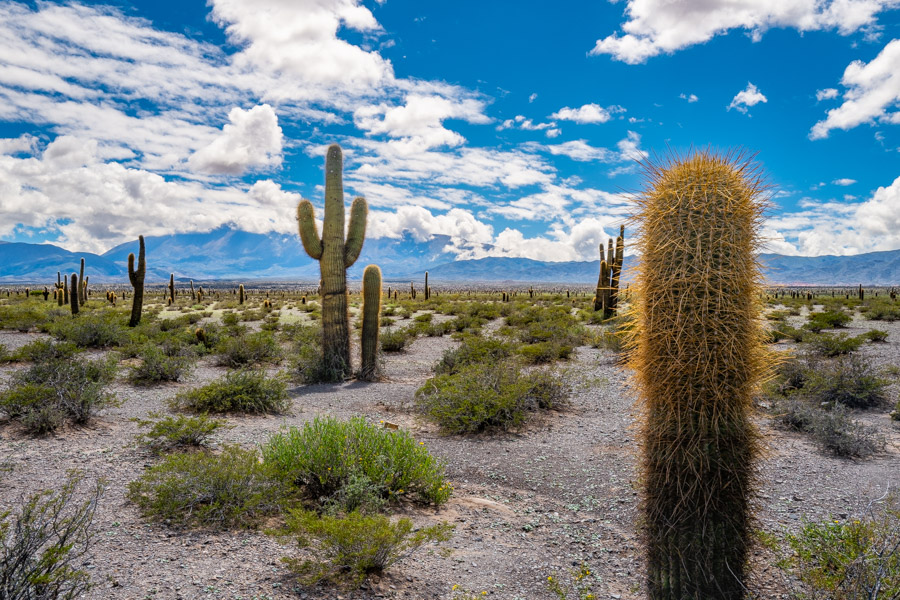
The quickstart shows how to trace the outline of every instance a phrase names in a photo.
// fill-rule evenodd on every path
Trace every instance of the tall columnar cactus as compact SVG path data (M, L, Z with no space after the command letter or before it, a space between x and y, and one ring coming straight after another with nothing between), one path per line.
M79 310L79 295L78 274L73 273L70 280L71 288L69 295L71 312L73 316L78 314Z
M613 258L611 269L611 278L609 303L607 308L608 312L604 317L609 318L615 316L618 308L619 290L620 278L624 260L624 225L620 225L620 233L616 240L615 254Z
M192 301L196 301L196 295L193 284L193 280L190 280L190 292Z
M85 266L85 258L80 259L79 281L82 282L82 287L78 289L78 297L79 305L84 305L86 298L86 291L83 287L83 283L85 280L84 272Z
M64 276L63 281L63 292L64 304L69 304L69 283L68 276Z
M169 297L168 304L175 304L175 293L174 272L170 276L170 280L168 286L168 299Z
M309 256L320 261L321 285L324 371L335 380L343 379L351 374L348 304L348 296L346 282L346 269L353 265L361 251L364 241L368 208L365 199L357 197L353 202L345 240L345 216L342 179L342 152L339 145L335 144L328 148L326 161L325 206L322 236L320 237L315 223L313 205L307 200L300 201L297 209L299 232L305 250Z
M636 220L640 227L635 323L629 358L643 407L640 424L642 443L642 506L650 600L733 600L745 597L744 576L752 533L750 507L759 437L751 419L752 398L765 372L766 357L760 329L758 295L761 277L756 257L762 212L760 175L751 163L741 157L703 152L648 168L649 185L637 201Z
M364 271L362 288L363 304L363 315L361 335L361 357L362 363L360 372L361 378L368 380L376 379L379 375L377 362L378 350L378 340L380 324L382 288L382 280L380 268L374 264L366 267Z
M426 270L425 275L424 290L425 300L429 300L430 298L430 288L428 282L428 273Z
M240 283L238 292L239 300L239 304L243 304L245 300L245 292L243 284L241 284Z
M593 304L594 311L605 310L607 303L609 280L609 266L607 261L603 258L603 243L600 244L601 262L600 273Z
M131 314L129 322L129 326L134 327L140 324L142 309L144 286L144 279L146 270L145 257L145 244L142 234L139 238L139 254L137 264L137 269L135 269L135 256L131 252L128 257L128 269L129 279L134 289Z

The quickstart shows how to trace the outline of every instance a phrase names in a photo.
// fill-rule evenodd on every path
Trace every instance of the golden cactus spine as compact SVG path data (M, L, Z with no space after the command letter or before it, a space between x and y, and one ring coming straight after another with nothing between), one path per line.
M128 273L130 282L133 287L134 291L132 302L132 308L129 323L129 327L134 327L138 325L141 319L144 288L144 280L146 271L145 256L145 244L142 234L139 238L139 253L137 263L137 268L135 268L135 256L131 252L128 257Z
M345 214L342 178L342 152L339 145L333 144L328 149L326 159L325 202L323 228L320 238L315 221L313 205L307 200L300 201L297 209L299 233L305 250L310 257L320 262L324 371L332 380L344 379L352 373L350 354L348 299L346 280L346 269L353 265L360 254L364 241L368 208L365 199L357 197L353 202L345 240Z
M648 165L649 185L638 199L635 218L641 230L637 246L642 261L637 269L635 323L629 358L643 410L639 424L642 441L641 470L648 595L651 600L739 599L745 596L744 574L752 535L750 506L759 438L751 419L752 398L765 371L766 359L759 322L758 292L761 278L756 256L763 207L759 174L753 164L739 156L719 156L707 151L659 165Z
M363 315L361 335L361 358L362 362L360 374L363 379L372 380L378 378L378 340L380 327L382 284L381 269L376 265L368 265L364 271L362 288L363 304Z

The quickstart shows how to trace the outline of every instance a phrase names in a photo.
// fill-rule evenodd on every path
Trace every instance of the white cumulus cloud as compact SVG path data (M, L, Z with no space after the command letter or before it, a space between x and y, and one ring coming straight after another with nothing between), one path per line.
M617 106L606 108L594 103L590 103L577 108L565 107L549 116L552 119L573 121L580 124L591 123L604 123L608 121L612 118L612 114L625 111L624 108Z
M749 32L755 42L760 39L766 30L773 28L793 28L800 31L837 30L842 36L875 25L878 12L897 6L896 0L628 0L625 10L628 19L622 26L622 33L614 33L597 41L590 53L594 55L608 54L617 60L636 65L662 53L671 53L690 46L703 43L732 29L742 29Z
M840 179L833 180L832 183L839 186L849 186L854 184L858 181L850 178L838 178Z
M236 106L228 113L230 124L224 125L222 133L208 145L200 149L190 157L188 163L193 170L202 173L240 175L250 169L276 166L281 164L282 156L283 135L274 110L267 104L263 104L246 111Z
M747 88L737 93L728 106L728 110L734 108L739 111L746 114L750 107L754 106L760 103L766 103L768 100L766 96L762 94L754 84L748 82Z
M818 90L817 89L816 96L817 101L821 101L829 99L835 99L838 95L838 90L834 88L828 88L824 89Z
M878 55L867 64L861 61L855 61L846 67L840 83L846 88L841 106L828 111L825 119L816 123L812 128L809 136L812 140L826 138L833 129L849 130L863 123L883 122L896 124L900 123L900 112L896 110L900 100L900 39L894 39L885 46Z

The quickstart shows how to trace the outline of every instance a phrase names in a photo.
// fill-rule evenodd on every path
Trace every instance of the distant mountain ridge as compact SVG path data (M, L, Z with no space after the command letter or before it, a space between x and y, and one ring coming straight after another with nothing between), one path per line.
M147 284L164 283L173 272L178 280L257 280L314 282L319 280L319 265L306 255L297 235L248 233L231 227L222 227L209 232L178 234L145 238L147 257ZM366 265L379 264L386 281L422 281L426 269L434 285L446 282L596 283L600 261L543 262L524 258L496 257L457 261L454 254L445 249L451 244L449 236L437 235L427 241L418 241L409 235L396 239L366 239L361 256L349 271L351 280L359 280ZM139 251L137 240L118 246L102 254L72 252L52 245L0 241L0 283L53 283L58 271L64 274L77 271L82 257L86 259L86 273L94 283L127 283L127 255ZM773 254L760 255L767 281L772 284L797 285L900 285L900 249L849 256L796 257ZM635 258L625 257L626 280Z

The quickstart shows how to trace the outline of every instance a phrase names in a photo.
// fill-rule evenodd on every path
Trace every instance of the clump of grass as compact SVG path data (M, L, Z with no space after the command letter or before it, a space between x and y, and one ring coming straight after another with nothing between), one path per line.
M503 362L474 364L459 369L453 374L438 375L428 380L415 394L416 407L448 433L476 433L492 429L513 430L521 428L535 411L557 407L565 402L567 391L564 384L548 372L523 373L516 363L508 360Z
M136 419L138 426L149 430L138 435L136 439L156 453L170 452L187 448L205 448L209 446L212 435L218 430L226 426L224 421L211 418L206 415L190 416L185 415L169 416L162 416L157 413L149 413L150 419L144 420Z
M203 413L284 414L290 407L285 381L277 378L269 378L264 371L241 369L228 373L224 378L201 387L178 394L170 402L171 407L176 410Z
M319 515L311 511L295 510L290 512L281 535L295 536L299 546L305 548L313 548L313 554L316 558L303 561L291 558L283 559L304 585L312 585L325 582L341 587L358 587L369 574L381 573L425 544L431 542L442 542L450 539L454 526L446 522L415 530L411 520L402 518L393 523L387 516L375 514L369 515L352 512L344 516Z
M258 450L246 450L236 446L225 446L221 453L178 453L167 456L162 463L149 468L140 478L130 483L127 494L130 501L136 504L145 517L176 527L201 526L222 529L251 527L267 516L278 514L284 507L288 497L286 488L274 475L270 466L260 462Z
M367 481L355 481L352 485L363 485L377 491L372 494L391 502L404 497L423 503L444 504L452 492L452 486L444 479L444 465L430 454L423 444L417 443L407 432L388 430L369 424L362 418L341 421L330 417L317 418L299 428L291 428L275 435L261 448L265 461L272 466L281 478L302 491L307 498L319 500L333 498L346 494L353 478L364 476Z

